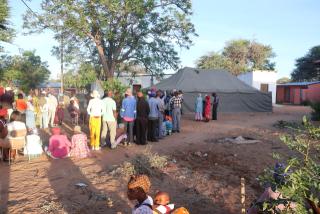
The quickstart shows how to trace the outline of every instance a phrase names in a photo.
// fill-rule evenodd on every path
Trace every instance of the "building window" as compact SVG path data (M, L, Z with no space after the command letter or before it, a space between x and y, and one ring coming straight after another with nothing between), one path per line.
M268 84L261 84L260 86L260 90L261 92L265 92L265 93L269 92L269 88Z

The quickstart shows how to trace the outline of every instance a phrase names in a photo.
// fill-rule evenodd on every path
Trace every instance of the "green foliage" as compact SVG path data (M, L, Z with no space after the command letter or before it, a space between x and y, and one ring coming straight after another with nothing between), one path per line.
M276 83L278 84L282 84L291 82L291 79L287 77L283 77L279 79L278 79Z
M320 121L320 102L316 102L314 103L310 103L310 106L312 109L313 110L311 114L312 120L319 121Z
M114 95L114 98L116 102L118 107L119 107L123 98L125 92L128 87L122 84L119 80L115 79L109 79L106 81L102 82L102 87L103 87L105 91L112 91Z
M320 45L314 47L310 49L306 55L302 57L297 59L295 64L296 68L294 70L291 74L292 79L295 81L316 81L320 80Z
M12 85L16 84L25 92L29 92L29 90L35 88L48 79L50 75L50 71L48 70L46 62L42 62L40 56L35 55L35 51L24 51L21 55L10 57L2 57L4 64L0 69L2 74L1 81L6 83L6 85Z
M8 1L6 0L0 0L0 42L10 42L13 36L13 31L12 29L8 27L9 23L8 20L9 16L9 12ZM0 52L2 51L2 47L0 45Z
M30 33L39 32L45 29L50 28L58 34L64 31L64 43L68 46L72 47L76 47L78 52L83 51L85 56L92 56L96 59L98 58L104 72L105 77L113 77L115 70L119 64L126 62L133 62L134 64L144 66L148 72L160 73L165 69L172 68L177 70L179 63L178 53L174 50L176 46L183 48L189 48L192 43L191 36L196 36L194 26L189 19L192 14L191 0L114 0L110 1L104 0L86 1L66 0L43 0L41 6L43 11L36 17L30 13L25 14L24 19L24 27L30 30ZM68 47L64 48L68 51Z
M226 69L235 75L253 70L274 70L275 64L270 62L270 59L276 55L272 51L271 46L266 45L253 41L240 39L238 40L232 40L227 42L221 54L214 52L208 55L202 56L197 62L197 67L205 69Z
M86 89L88 85L89 85L95 81L97 79L95 70L93 66L89 63L82 63L79 68L77 72L74 72L70 71L64 74L63 79L64 77L64 83L66 87L73 87L77 89Z
M303 121L304 130L302 129L294 135L290 136L289 135L281 137L281 141L288 146L289 149L292 150L292 156L288 159L282 159L286 162L286 166L280 174L283 176L283 182L279 182L278 178L275 174L275 170L271 169L266 169L263 175L259 176L259 180L264 186L266 183L282 194L281 198L270 201L266 201L263 206L268 210L273 210L278 203L287 204L290 202L294 202L297 206L294 213L318 213L320 210L320 163L319 165L320 158L319 154L320 150L319 142L320 138L320 128L311 124L304 116ZM288 206L285 211L291 212Z

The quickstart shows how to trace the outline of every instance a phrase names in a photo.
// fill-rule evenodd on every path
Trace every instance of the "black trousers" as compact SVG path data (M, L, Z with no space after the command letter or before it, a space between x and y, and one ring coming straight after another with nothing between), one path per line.
M149 119L148 122L148 141L155 141L159 140L157 138L157 136L156 132L157 134L158 123L158 119Z
M148 120L147 118L136 118L135 123L136 139L136 144L140 145L144 145L147 144L146 137L147 132Z
M212 120L217 120L217 111L218 105L214 104L212 107Z

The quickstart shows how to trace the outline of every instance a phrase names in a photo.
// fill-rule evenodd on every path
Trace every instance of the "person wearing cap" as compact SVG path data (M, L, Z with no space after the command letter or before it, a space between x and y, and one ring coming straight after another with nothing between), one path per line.
M137 94L137 115L135 123L136 127L136 144L141 145L145 145L147 144L146 137L148 122L148 117L150 110L148 102L145 99L143 93L139 91Z
M74 129L74 135L72 136L71 143L71 149L70 156L72 157L81 158L85 158L90 156L90 151L87 144L87 136L81 131L81 127L79 126L75 126Z
M128 88L125 93L126 97L122 102L122 106L121 108L120 115L123 120L128 137L128 143L133 143L133 131L134 121L136 117L136 100L133 96L132 94L132 90L129 88Z
M116 103L114 99L113 100L113 95L112 91L107 91L105 99L104 97L102 101L103 109L103 120L102 125L101 140L101 144L105 144L106 142L106 138L108 131L110 134L110 140L111 148L113 149L116 147L115 142L117 125L117 121L116 120L117 116L116 107Z
M149 196L148 195L151 185L151 183L147 175L132 175L128 183L128 188L127 195L129 200L135 200L138 202L133 209L132 214L153 214L152 205L153 207L153 199Z
M148 102L150 110L148 117L148 131L147 135L148 141L155 142L159 141L158 140L157 132L159 121L159 113L160 115L159 108L159 103L157 99L155 98L156 94L155 92L151 93L150 92Z
M101 118L103 111L102 107L103 105L98 91L94 89L91 95L92 99L90 99L87 109L87 112L90 117L89 121L90 137L90 142L92 150L100 150L100 136L101 122Z

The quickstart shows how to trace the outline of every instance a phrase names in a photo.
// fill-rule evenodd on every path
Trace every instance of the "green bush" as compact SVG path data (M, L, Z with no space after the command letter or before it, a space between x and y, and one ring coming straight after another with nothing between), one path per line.
M320 102L315 102L317 103L311 103L311 105L310 105L313 111L312 110L311 116L312 120L317 121L319 121L320 119Z
M288 159L282 157L278 154L274 155L278 162L275 168L270 168L265 170L264 174L259 177L260 183L264 186L271 186L274 191L278 191L282 194L281 198L268 200L261 203L255 203L254 206L258 208L260 212L258 213L297 213L302 214L313 213L318 214L320 211L320 155L319 157L320 147L319 143L320 139L320 127L314 126L304 116L303 121L304 129L298 130L295 134L281 137L281 141L292 151ZM281 212L277 210L276 205L281 204L287 205L292 202L296 203L296 208L293 212L288 205L285 210Z

